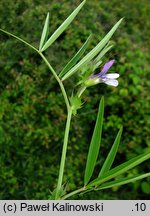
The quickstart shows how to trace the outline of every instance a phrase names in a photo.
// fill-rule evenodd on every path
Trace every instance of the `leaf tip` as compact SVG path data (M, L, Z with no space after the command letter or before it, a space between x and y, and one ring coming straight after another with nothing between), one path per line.
M124 17L123 17L118 21L119 25L124 19Z
M123 125L121 125L120 130L122 134L123 129Z

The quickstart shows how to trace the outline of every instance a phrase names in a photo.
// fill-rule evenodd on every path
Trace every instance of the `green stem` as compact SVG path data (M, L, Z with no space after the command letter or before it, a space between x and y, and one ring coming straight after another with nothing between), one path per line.
M59 192L62 186L63 177L65 164L66 156L68 141L70 125L72 113L72 109L71 109L69 101L63 84L59 77L58 77L56 73L48 61L43 54L39 51L38 52L49 68L57 81L59 83L62 93L64 97L67 108L68 114L67 119L65 132L64 139L62 154L61 159L59 174L58 178L58 182L56 190L56 195L55 199L58 199L59 197Z
M67 120L66 125L64 140L62 152L60 167L58 181L56 190L56 194L55 199L59 199L59 192L61 188L63 179L64 168L65 166L66 155L68 142L69 134L70 125L72 114L72 109L70 108L68 112Z
M86 190L86 187L83 187L81 188L71 192L66 195L62 197L62 200L64 200L74 195L84 191Z
M63 84L59 77L58 77L56 73L46 58L39 50L38 52L46 64L49 68L52 73L59 84L60 87L65 101L68 112L69 112L70 106L70 105L66 92Z
M0 28L0 32L1 31L6 34L16 39L25 44L37 52L39 52L37 49L26 41L15 35L11 33Z

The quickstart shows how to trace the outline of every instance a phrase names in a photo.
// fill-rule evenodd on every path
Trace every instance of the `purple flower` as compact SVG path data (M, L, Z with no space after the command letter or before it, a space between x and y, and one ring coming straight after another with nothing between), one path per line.
M119 76L119 74L117 73L106 74L109 69L111 68L115 61L113 60L111 60L105 64L100 73L93 75L90 76L90 80L91 78L94 82L95 80L95 84L100 83L104 83L108 85L115 86L115 87L118 86L118 81L116 80Z

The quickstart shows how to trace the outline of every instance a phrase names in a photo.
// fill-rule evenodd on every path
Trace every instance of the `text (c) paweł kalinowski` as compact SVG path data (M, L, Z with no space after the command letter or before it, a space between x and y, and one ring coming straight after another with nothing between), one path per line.
M93 204L71 204L68 202L63 204L58 202L52 203L47 203L43 205L44 204L28 204L24 202L20 204L20 211L29 211L33 212L52 211L66 211L64 212L71 211L69 212L76 211L81 211L85 212L92 211L103 211L104 209L103 203L99 203L97 202Z

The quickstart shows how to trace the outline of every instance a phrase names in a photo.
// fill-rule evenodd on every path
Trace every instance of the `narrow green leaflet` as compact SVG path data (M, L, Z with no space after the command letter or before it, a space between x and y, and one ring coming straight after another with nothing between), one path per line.
M52 46L52 44L65 30L73 20L79 12L85 3L87 1L85 0L71 13L71 14L61 25L51 36L48 40L44 45L41 50L42 52L47 49L51 44Z
M94 130L90 145L88 154L87 159L85 172L84 179L84 185L87 185L93 173L97 159L100 147L101 138L102 130L103 119L104 111L104 97L102 97L100 102L99 107L97 118Z
M130 183L135 181L140 180L142 179L150 176L150 173L145 173L147 174L138 175L130 177L123 178L110 182L103 184L99 187L96 188L96 190L100 190L110 188L115 186L119 186Z
M100 60L101 60L101 58L114 46L112 45L111 45L107 47L102 50L99 55L98 55L94 61L97 62Z
M47 13L47 15L43 29L40 42L39 49L40 50L41 50L44 44L47 39L48 35L49 31L48 33L49 29L49 13Z
M100 61L95 64L93 68L93 71L95 71L102 63L101 59Z
M39 51L33 46L26 41L15 35L7 31L0 28L0 32L1 31L6 34L16 39L25 44L36 51L37 52Z
M93 71L95 71L101 64L102 63L101 58L114 46L112 45L108 46L107 44L105 47L94 60L93 62L94 64Z
M62 80L65 80L71 76L82 67L83 67L83 65L87 63L93 59L103 48L108 42L116 30L119 26L123 19L123 18L119 20L114 26L107 34L97 45L95 48L94 48L82 59L69 71L63 76Z
M98 177L102 176L104 174L109 171L114 161L117 151L119 146L120 140L122 133L123 128L121 127L114 142L112 147L102 167Z
M90 36L89 36L83 45L80 49L75 55L68 63L63 69L60 73L59 76L60 77L64 76L77 62L79 60L86 50L88 46L90 38L92 37Z
M90 183L89 184L88 186L96 186L102 184L102 183L107 181L113 178L114 178L119 175L140 164L146 160L150 158L150 149L149 152L147 152L135 157L124 163L112 169L102 176L97 178Z

